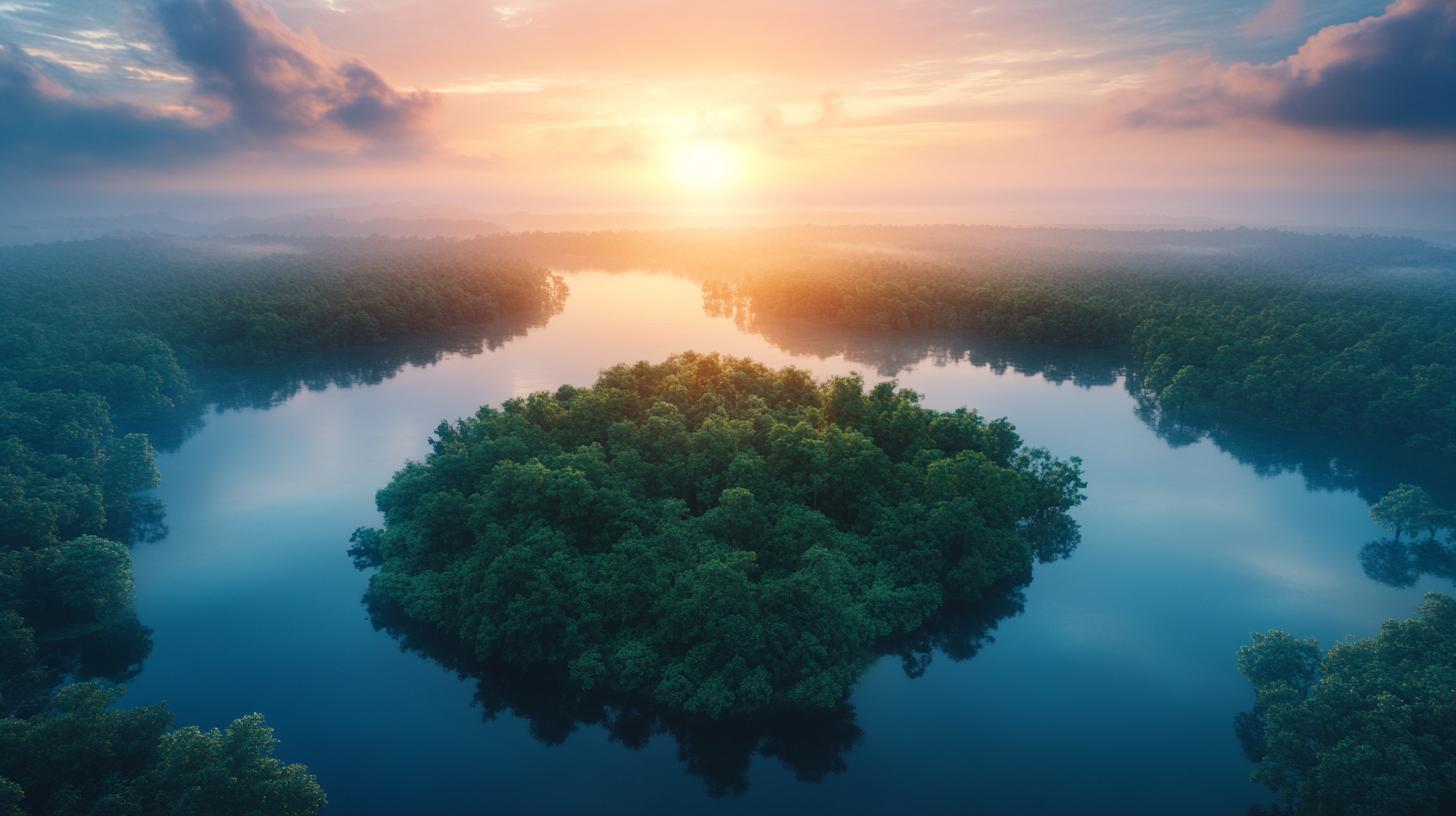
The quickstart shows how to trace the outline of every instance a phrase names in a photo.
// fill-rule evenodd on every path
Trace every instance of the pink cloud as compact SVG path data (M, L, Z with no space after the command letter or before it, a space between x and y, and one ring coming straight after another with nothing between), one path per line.
M1147 87L1117 96L1112 104L1115 117L1123 125L1133 127L1204 127L1240 120L1263 121L1297 128L1342 132L1390 132L1421 136L1456 136L1456 3L1451 0L1396 0L1381 15L1323 29L1307 40L1292 56L1273 64L1219 63L1205 55L1179 55L1162 60Z

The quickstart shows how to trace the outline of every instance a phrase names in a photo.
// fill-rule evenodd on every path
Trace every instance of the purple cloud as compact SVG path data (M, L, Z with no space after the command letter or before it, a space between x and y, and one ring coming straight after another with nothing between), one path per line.
M0 43L0 173L26 173L85 170L122 163L133 165L161 164L178 155L196 156L211 153L216 145L207 134L175 117L161 116L129 104L89 100L73 94L51 74L65 76L68 70L32 57L17 46Z
M1340 132L1392 132L1415 136L1456 136L1456 3L1451 0L1396 0L1381 15L1323 29L1306 41L1293 56L1273 64L1219 63L1206 56L1175 55L1162 61L1146 89L1121 96L1113 104L1120 123L1134 127L1201 127L1239 120L1259 120L1300 128Z
M302 151L312 155L417 152L427 143L426 120L435 100L427 93L398 91L360 60L335 61L312 35L287 28L272 11L254 0L164 0L155 8L165 44L191 79L190 115L184 116L117 101L89 99L67 87L68 69L11 45L0 44L0 172L40 176L89 169L168 164L257 149Z
M312 37L287 28L269 8L250 0L167 0L158 7L158 17L173 52L191 74L200 100L226 110L232 126L257 134L308 134L335 128L375 146L412 141L432 100L427 94L398 92L362 62L351 60L338 65L331 64L323 47Z

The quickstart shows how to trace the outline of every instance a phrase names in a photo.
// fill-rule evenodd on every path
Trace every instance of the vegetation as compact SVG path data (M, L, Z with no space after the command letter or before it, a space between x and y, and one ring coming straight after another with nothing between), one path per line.
M1276 250L1257 264L1244 257L1070 254L1045 260L998 251L945 262L881 253L825 259L703 284L707 308L755 322L795 317L863 330L944 329L1067 347L1130 346L1136 385L1169 415L1218 413L1282 427L1394 441L1423 454L1456 458L1456 320L1456 288L1448 274L1432 267L1389 271L1390 264L1453 264L1449 252L1385 241L1325 238L1304 248L1311 256L1298 260ZM1349 257L1330 257L1341 248Z
M1296 814L1327 816L1410 816L1456 812L1456 599L1432 593L1411 620L1387 622L1377 636L1336 645L1323 657L1315 640L1300 640L1278 630L1253 635L1253 642L1238 651L1238 667L1256 688L1257 700L1253 711L1239 718L1238 733L1252 759L1260 764L1252 777L1278 793Z
M1371 518L1391 533L1390 537L1367 543L1359 555L1366 573L1377 580L1396 586L1412 586L1425 573L1456 581L1456 512L1439 507L1424 488L1402 483L1371 506Z
M1072 526L1065 513L1082 499L1079 462L1024 448L1010 424L963 410L943 413L921 408L916 394L885 382L866 392L857 376L817 383L799 369L771 370L746 360L687 353L658 364L620 365L603 372L594 386L538 393L438 428L426 461L408 464L377 497L386 526L356 532L352 553L360 567L380 567L370 581L370 600L460 641L480 663L558 669L577 690L605 689L648 699L665 710L717 718L769 710L823 710L839 705L882 641L912 632L949 605L977 602L999 583L1028 575L1038 542Z
M194 397L193 366L277 360L315 350L375 343L388 338L498 322L542 320L560 306L565 290L559 279L537 266L482 258L466 243L394 241L324 242L262 253L149 239L12 248L0 251L0 682L0 722L11 737L25 732L57 734L104 709L97 692L70 690L53 699L55 686L68 679L126 680L150 651L149 633L132 612L129 542L156 532L161 509L135 494L157 484L152 445L145 434L123 430L176 412ZM118 758L117 785L136 783L155 791L168 767L142 756L181 750L200 762L207 751L233 755L241 743L263 745L261 725L249 719L222 736L179 732L116 744L144 754ZM6 773L28 793L20 808L29 813L92 813L84 794L47 792L81 784L79 777L57 782L68 766L60 759L23 780ZM164 808L102 803L103 812L173 812ZM211 805L187 805L187 812L234 813ZM85 726L102 730L132 722L115 718Z
M1437 507L1429 494L1422 488L1407 484L1401 484L1378 501L1370 509L1371 518L1390 532L1397 541L1407 532L1413 535L1425 534L1427 541L1435 542L1439 533L1456 533L1456 512Z
M203 731L195 727L167 732L170 718L163 706L109 711L122 689L83 682L60 690L46 711L26 719L0 719L0 813L127 815L210 816L309 816L320 812L326 800L322 789L302 765L285 765L272 755L276 739L257 713L237 719L224 731Z

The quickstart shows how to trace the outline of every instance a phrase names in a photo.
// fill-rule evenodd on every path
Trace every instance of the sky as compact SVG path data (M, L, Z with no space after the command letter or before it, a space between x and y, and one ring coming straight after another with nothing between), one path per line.
M855 212L899 220L1053 223L1189 222L1433 228L1456 225L1456 0L1211 0L1201 3L1142 0L737 0L708 3L659 0L242 0L0 0L0 182L3 211L239 213L375 202L455 205L481 211Z

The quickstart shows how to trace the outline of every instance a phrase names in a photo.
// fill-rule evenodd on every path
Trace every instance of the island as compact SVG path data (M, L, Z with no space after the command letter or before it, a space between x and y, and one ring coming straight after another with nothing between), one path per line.
M602 372L594 386L536 393L437 428L425 461L408 463L376 497L385 526L356 531L351 551L360 568L377 568L369 583L370 601L458 640L480 663L551 670L580 692L599 688L646 699L667 710L717 718L773 710L822 710L841 704L884 640L911 632L948 606L974 604L1000 583L1028 575L1040 540L1074 523L1065 515L1083 499L1080 462L1024 446L1011 424L966 410L936 411L920 406L918 395L886 381L867 390L858 375L818 382L801 369L775 370L746 359L683 352L660 363L621 364Z

